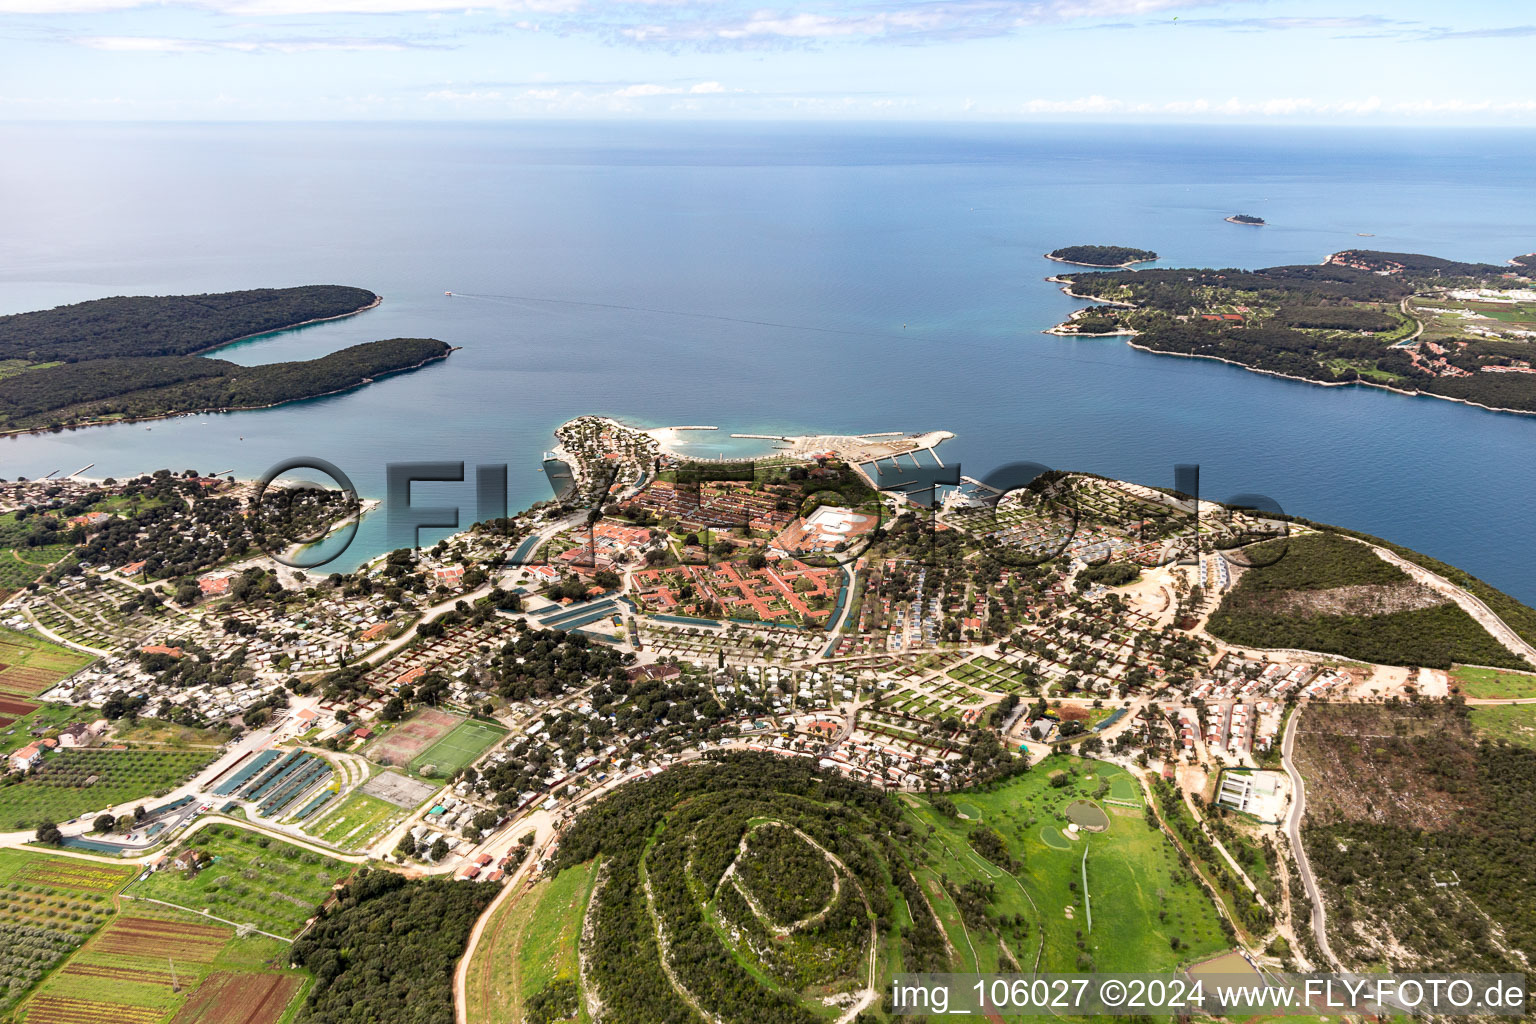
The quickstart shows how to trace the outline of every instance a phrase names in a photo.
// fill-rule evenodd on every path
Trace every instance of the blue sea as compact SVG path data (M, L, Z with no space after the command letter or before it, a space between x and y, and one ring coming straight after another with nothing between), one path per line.
M475 463L508 463L513 508L550 494L538 464L559 422L592 411L644 425L716 424L693 443L700 455L753 450L726 434L951 430L939 454L974 478L1021 459L1171 487L1175 463L1199 463L1206 497L1264 493L1289 512L1379 534L1459 565L1535 604L1536 419L1361 388L1319 388L1208 362L1142 354L1117 340L1067 340L1039 333L1078 305L1043 279L1059 268L1040 254L1071 243L1123 243L1158 250L1162 266L1258 266L1317 262L1339 248L1368 247L1495 262L1536 249L1536 135L1528 131L1052 126L535 124L3 125L6 224L0 235L0 313L118 294L167 294L326 282L370 287L385 301L367 314L231 346L219 355L245 364L307 358L373 338L429 335L463 347L445 362L350 393L276 409L0 440L0 477L75 471L120 476L161 467L257 475L290 456L317 456L340 466L367 496L383 497L386 463L409 460L464 460L470 483L417 485L417 502L458 505L473 519ZM338 568L392 546L379 514L368 518ZM1266 217L1259 230L1223 222L1234 211Z

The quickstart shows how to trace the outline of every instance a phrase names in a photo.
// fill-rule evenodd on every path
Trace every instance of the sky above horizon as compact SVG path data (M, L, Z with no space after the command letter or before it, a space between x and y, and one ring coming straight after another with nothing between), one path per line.
M1528 3L1330 0L818 0L774 6L772 0L516 0L468 7L456 0L0 0L0 120L440 120L533 118L1038 121L1536 125L1536 94L1526 68L1536 33L1536 8Z

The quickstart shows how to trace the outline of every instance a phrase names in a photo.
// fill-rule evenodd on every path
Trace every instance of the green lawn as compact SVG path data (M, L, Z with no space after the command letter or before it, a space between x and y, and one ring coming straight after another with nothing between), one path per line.
M216 751L127 750L75 749L46 754L41 764L16 782L0 787L0 828L29 829L44 820L58 822L134 800L152 801L170 790L214 759Z
M476 720L467 720L454 728L415 759L410 766L414 771L421 771L428 766L434 766L438 777L451 776L475 760L480 754L507 734L507 730L503 726Z
M1452 679L1464 695L1471 698L1510 698L1515 699L1536 697L1536 675L1531 674L1482 668L1458 667L1451 672Z
M353 792L332 811L306 827L306 831L332 845L348 850L361 849L369 845L406 815L406 810L388 802L361 792Z
M566 869L554 878L541 881L515 900L504 905L491 920L467 972L466 993L471 1021L523 1020L525 1001L545 988L552 980L578 978L577 952L583 915L598 872L598 860ZM588 1018L582 1006L578 1019L585 1022Z
M320 903L330 895L333 884L349 876L353 866L232 825L218 825L203 830L190 838L189 844L211 858L210 864L190 876L169 866L129 885L127 895L149 897L239 923L250 923L272 934L292 936L298 932Z
M1536 704L1518 705L1489 705L1475 706L1470 709L1471 721L1478 732L1496 739L1503 739L1515 744L1536 748Z
M0 753L8 754L34 741L37 737L34 732L45 734L54 733L68 725L79 722L87 723L101 719L100 711L96 708L44 703L32 712L0 730Z
M1049 972L1088 969L1079 955L1091 956L1092 970L1161 971L1228 947L1213 906L1180 862L1177 851L1160 831L1148 825L1141 811L1107 806L1110 828L1057 850L1041 840L1041 828L1065 826L1064 810L1073 800L1093 797L1102 782L1133 781L1125 771L1104 763L1059 755L991 791L966 791L952 798L980 810L984 821L1001 835L1011 855L1024 864L1016 879L977 855L965 838L974 823L945 818L924 797L907 798L911 816L936 831L924 844L924 885L965 964L980 960L982 970L1000 969L995 940L975 929L958 929L958 914L947 897L935 899L934 890L946 876L953 885L976 879L996 885L995 910L1002 914L1022 913L1031 924L1027 937L1007 941L1026 972L1031 971L1043 924L1044 950L1039 969ZM1092 896L1093 930L1088 933L1081 892L1081 867L1085 842L1088 847L1088 884ZM1051 786L1052 774L1068 771L1069 786ZM1080 930L1087 950L1076 947Z

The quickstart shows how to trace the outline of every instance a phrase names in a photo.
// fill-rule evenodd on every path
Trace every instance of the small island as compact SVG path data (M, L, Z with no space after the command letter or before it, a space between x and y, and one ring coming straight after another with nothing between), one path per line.
M1109 245L1074 245L1056 249L1045 255L1050 260L1083 266L1103 268L1126 268L1138 263L1155 261L1159 255L1154 251L1130 247Z
M1263 218L1252 215L1239 213L1223 218L1228 222L1236 224L1254 226L1263 226L1266 222Z
M248 366L202 355L230 343L303 325L350 316L377 306L381 298L367 289L324 285L185 296L108 297L37 312L0 316L0 434L56 429L203 412L261 408L336 393L445 358L453 348L436 339L398 338L360 344L311 360Z

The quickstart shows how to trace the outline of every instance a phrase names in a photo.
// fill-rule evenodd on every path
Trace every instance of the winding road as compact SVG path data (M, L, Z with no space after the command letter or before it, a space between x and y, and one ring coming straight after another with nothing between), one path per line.
M1304 709L1299 704L1289 717L1282 744L1283 765L1290 778L1293 794L1290 812L1286 825L1286 832L1292 848L1298 872L1312 907L1311 925L1319 948L1330 970L1339 971L1343 970L1329 945L1326 930L1326 908L1315 881L1301 838L1300 831L1305 812L1305 796L1304 781L1293 760L1294 741L1297 723Z

